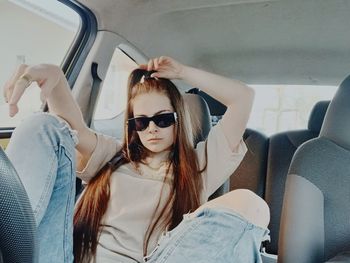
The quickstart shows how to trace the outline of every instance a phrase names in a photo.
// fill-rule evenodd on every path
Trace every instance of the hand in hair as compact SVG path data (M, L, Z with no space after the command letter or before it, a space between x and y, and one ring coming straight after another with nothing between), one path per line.
M161 57L150 59L147 65L146 64L140 65L140 69L145 69L149 71L153 70L157 71L150 76L153 77L159 78L176 79L180 79L183 77L183 73L185 66L172 58L164 56L161 56Z

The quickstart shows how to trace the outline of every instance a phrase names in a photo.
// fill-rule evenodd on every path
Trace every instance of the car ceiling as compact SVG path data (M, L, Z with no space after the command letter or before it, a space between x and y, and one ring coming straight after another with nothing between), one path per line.
M182 62L231 77L234 77L251 84L299 84L338 85L350 71L350 0L263 0L259 1L241 0L79 0L82 4L89 8L96 16L98 23L98 29L114 32L126 39L149 57L164 55L172 56Z

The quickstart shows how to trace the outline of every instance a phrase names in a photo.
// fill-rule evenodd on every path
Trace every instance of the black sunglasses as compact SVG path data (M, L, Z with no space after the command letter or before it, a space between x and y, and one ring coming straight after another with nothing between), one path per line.
M158 126L160 128L164 128L168 127L172 125L176 122L177 118L177 116L176 112L171 112L173 113L166 113L155 115L151 117L139 117L128 119L127 123L130 129L133 130L140 131L144 131L149 125L150 121L153 121L157 127Z

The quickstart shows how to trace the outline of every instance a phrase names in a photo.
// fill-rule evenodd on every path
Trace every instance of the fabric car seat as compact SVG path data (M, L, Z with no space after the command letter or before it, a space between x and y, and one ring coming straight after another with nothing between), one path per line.
M277 254L278 248L278 239L282 206L285 184L288 171L294 153L301 144L309 140L318 136L320 131L323 120L329 104L329 101L320 101L314 105L309 118L307 129L283 132L271 136L269 142L269 149L267 165L266 186L265 198L270 208L270 222L269 227L270 231L271 241L265 243L266 252L272 254Z
M211 122L209 110L208 106L205 100L198 95L194 94L188 94L183 94L184 101L188 108L193 130L194 144L195 146L199 141L204 141L207 137L211 128Z
M248 189L254 192L264 199L266 177L267 161L269 141L268 137L262 133L248 128L244 131L243 139L248 149L248 150L242 161L238 167L232 175L230 179L230 190L233 190L241 188Z
M0 262L13 263L23 262L28 263L33 263L37 262L37 250L38 248L36 236L36 228L34 216L27 194L14 168L2 148L0 146Z
M339 254L350 250L350 135L350 76L343 81L329 106L321 129L319 137L308 141L298 148L292 160L287 178L284 196L279 239L278 262L283 263L297 262L302 263L317 263L329 260ZM349 262L349 257L348 259L342 262Z

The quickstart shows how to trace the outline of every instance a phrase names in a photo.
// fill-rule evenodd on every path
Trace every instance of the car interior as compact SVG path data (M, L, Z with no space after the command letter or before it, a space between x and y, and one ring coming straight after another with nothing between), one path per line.
M76 12L81 19L79 28L61 64L86 122L91 129L121 139L123 134L124 111L107 118L97 118L97 108L108 74L113 55L118 51L136 65L127 66L126 74L139 64L147 63L148 59L161 55L169 55L184 63L240 80L250 85L295 85L336 86L336 93L328 99L317 99L307 114L304 127L288 129L270 134L248 125L243 137L248 149L243 161L232 175L209 199L217 197L232 190L244 188L249 189L264 199L270 207L270 241L262 243L261 252L264 263L291 263L350 262L350 209L348 205L350 198L350 103L350 54L349 50L350 36L350 2L342 0L190 0L186 1L170 0L131 1L125 0L65 0L61 2ZM24 189L4 151L0 148L0 262L37 262L37 250L34 218ZM183 94L194 128L194 144L205 140L210 130L225 112L225 106L197 88L174 81ZM0 127L0 138L8 140L15 127ZM82 182L77 178L77 195L81 194L83 187ZM302 100L311 100L305 95Z

